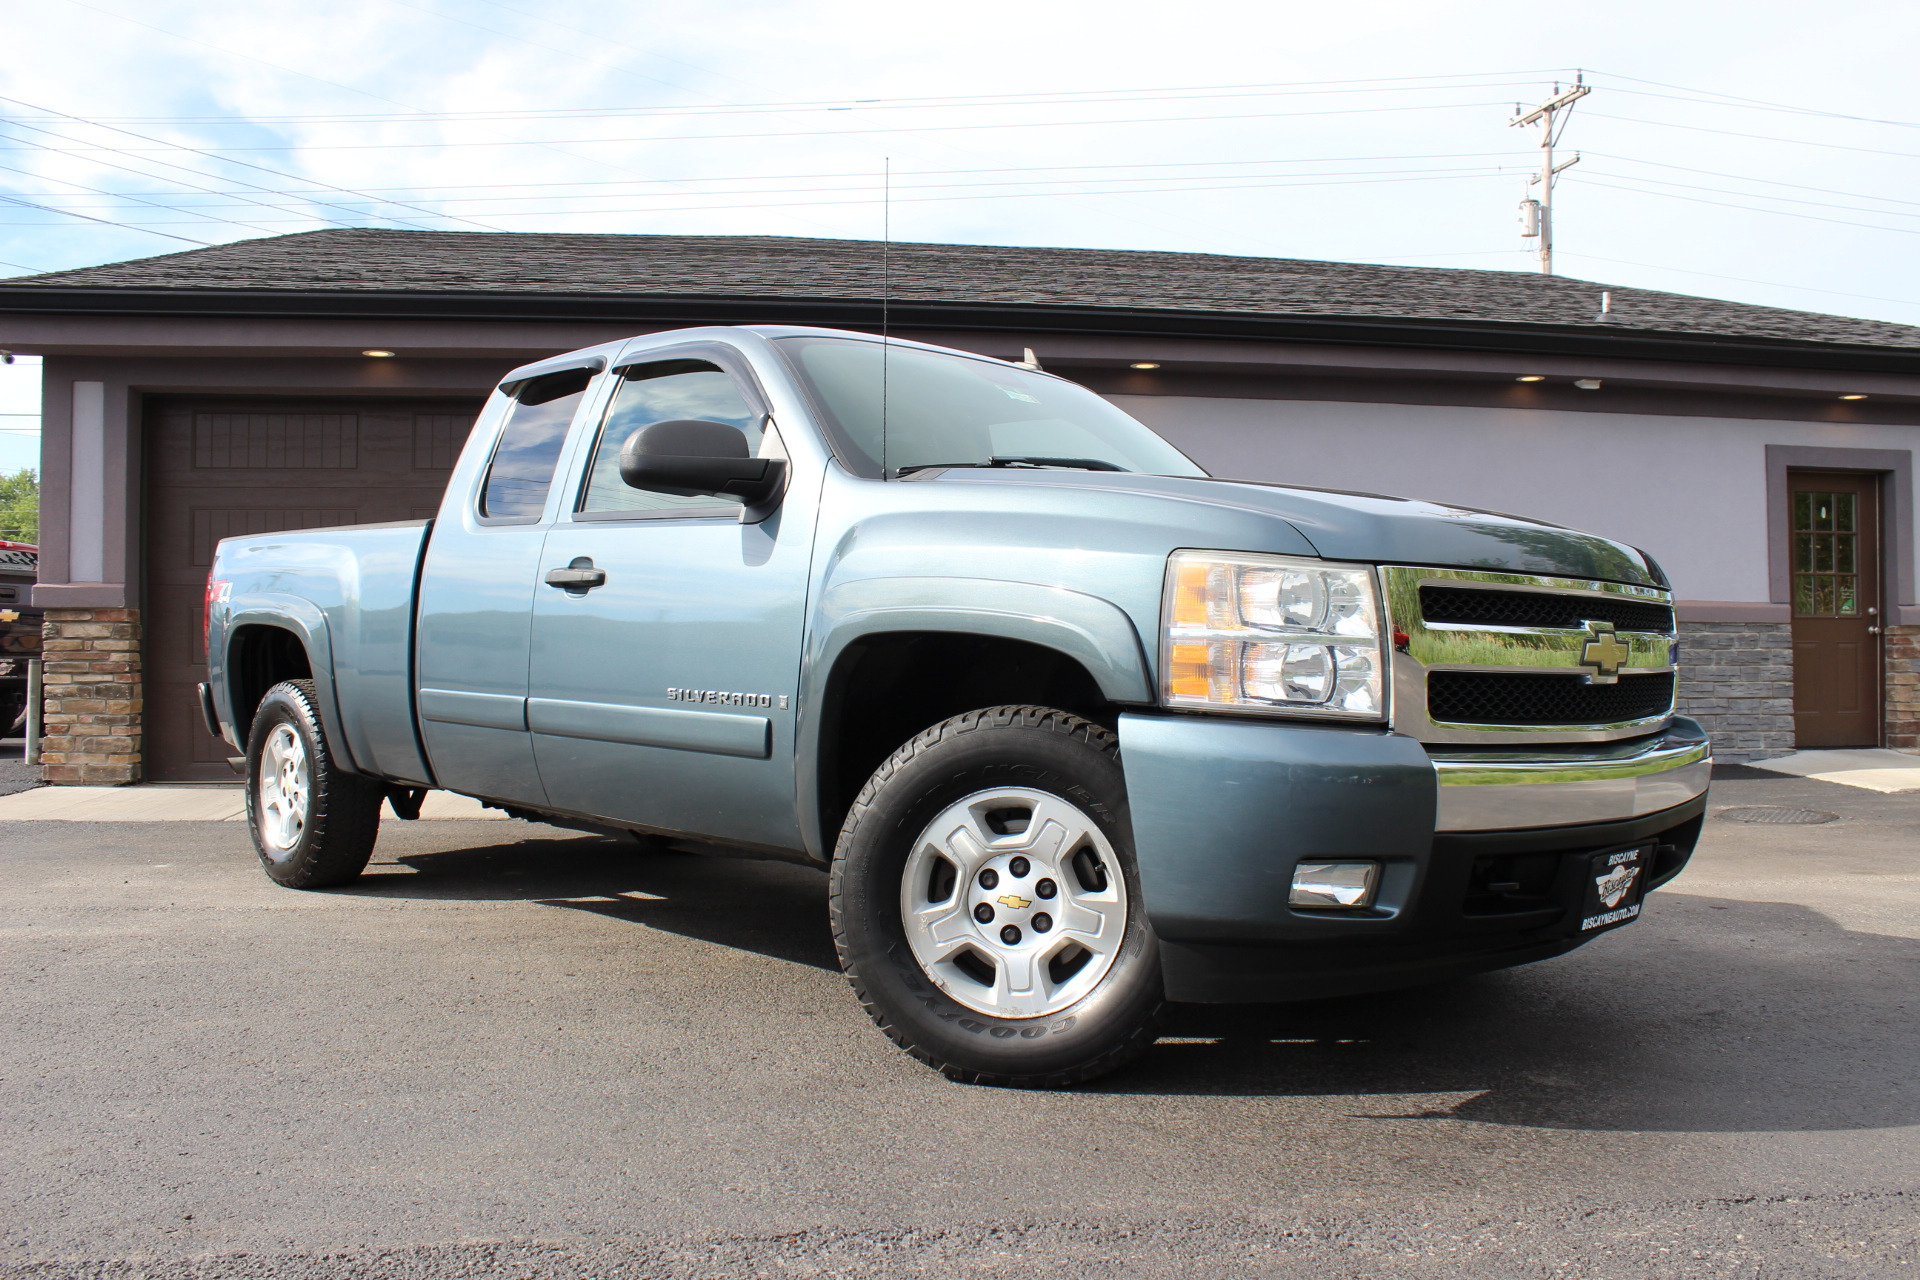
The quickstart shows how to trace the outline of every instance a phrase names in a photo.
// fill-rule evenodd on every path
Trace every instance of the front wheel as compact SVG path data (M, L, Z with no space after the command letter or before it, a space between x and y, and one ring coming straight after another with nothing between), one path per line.
M248 741L247 811L252 839L266 874L282 885L306 890L352 882L366 866L377 838L383 787L372 779L342 771L334 761L323 724L316 710L314 686L308 680L280 682L267 692L255 714Z
M904 1049L958 1081L1024 1087L1058 1087L1094 1078L1125 1063L1152 1042L1163 998L1157 945L1142 909L1117 739L1100 726L1055 709L1007 705L956 716L918 735L882 765L860 794L840 834L832 875L832 919L841 962L869 1015Z

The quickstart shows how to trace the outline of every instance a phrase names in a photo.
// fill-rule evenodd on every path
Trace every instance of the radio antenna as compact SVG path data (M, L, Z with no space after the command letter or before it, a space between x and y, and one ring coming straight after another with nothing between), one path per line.
M883 483L887 478L888 374L890 335L890 156L883 159L883 239L882 254L883 276L882 301L881 430L882 476Z

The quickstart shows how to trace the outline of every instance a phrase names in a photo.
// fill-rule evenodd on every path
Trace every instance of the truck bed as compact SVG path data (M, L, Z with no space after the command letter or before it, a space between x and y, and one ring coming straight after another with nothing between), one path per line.
M291 621L304 629L322 711L357 771L417 785L432 784L416 731L412 678L417 577L432 520L409 521L246 536L222 540L215 556L214 576L231 583L229 628L239 629L253 622L284 627Z

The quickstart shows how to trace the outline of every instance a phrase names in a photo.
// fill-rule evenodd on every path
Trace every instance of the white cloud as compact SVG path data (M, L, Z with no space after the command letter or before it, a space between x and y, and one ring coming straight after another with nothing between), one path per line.
M196 145L279 147L234 157L360 192L412 187L408 201L506 229L877 236L877 171L888 156L897 176L892 231L900 239L1145 248L1526 269L1512 214L1535 156L1529 138L1505 125L1511 102L1544 94L1559 67L1590 66L1600 87L1577 111L1565 143L1585 156L1560 189L1559 240L1563 274L1808 309L1920 321L1919 202L1914 204L1916 129L1671 99L1653 81L1866 117L1909 120L1907 52L1920 34L1920 7L1887 3L1577 3L1525 12L1488 0L1447 3L1030 3L1013 9L853 0L580 6L532 0L254 0L49 0L10 16L10 96L86 116L213 116L124 127ZM181 171L159 169L155 157L0 150L0 189L31 199L62 190L55 178L181 204ZM1019 107L954 109L899 106L617 118L271 123L285 116L544 111L913 98L938 94L1020 94ZM49 269L166 251L177 242L15 208L0 217L0 260ZM1041 95L1118 89L1466 75L1487 72L1490 87L1035 105ZM236 203L216 212L272 231L299 230L342 212L273 197L284 213ZM75 194L67 206L121 222L188 218ZM217 241L259 233L228 224L179 221L153 229ZM536 189L418 190L508 184L594 183L548 193L590 198L527 200ZM1067 188L928 187L994 178L990 170L1007 181L1077 180ZM1470 170L1391 182L1354 180L1365 169ZM291 180L229 166L224 176L284 189ZM1154 184L1083 181L1143 172L1179 178ZM47 124L97 142L144 147L130 138ZM389 207L386 214L435 225L462 226ZM202 170L220 166L178 152L165 158ZM106 162L166 175L139 181ZM1083 166L1194 166L1100 172ZM1354 162L1347 157L1463 157Z

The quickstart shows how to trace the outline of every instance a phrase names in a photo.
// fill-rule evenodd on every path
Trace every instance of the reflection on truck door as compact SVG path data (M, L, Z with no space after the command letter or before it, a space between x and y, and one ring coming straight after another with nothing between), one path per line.
M812 514L806 501L790 501L763 522L743 525L738 500L667 495L628 488L618 477L618 452L631 433L661 420L702 419L738 425L756 450L777 448L777 438L762 440L765 413L738 381L715 362L720 353L700 350L623 369L592 448L582 451L571 512L548 533L535 591L528 715L550 805L657 828L785 847L799 846L793 791L793 696L801 641Z

